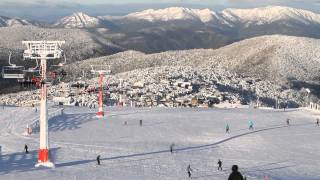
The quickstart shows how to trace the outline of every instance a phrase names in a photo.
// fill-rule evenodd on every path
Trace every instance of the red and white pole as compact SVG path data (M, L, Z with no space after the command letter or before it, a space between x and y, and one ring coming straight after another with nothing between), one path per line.
M42 78L41 87L41 93L40 112L40 147L38 155L38 162L35 167L43 166L48 167L54 167L53 163L49 161L49 156L48 127L48 120L47 113L48 115L47 108L47 92L46 79L47 63L45 58L44 58L42 59L41 60L41 74Z
M100 77L100 84L99 99L99 109L97 115L98 118L102 118L104 117L103 106L103 73L99 73Z

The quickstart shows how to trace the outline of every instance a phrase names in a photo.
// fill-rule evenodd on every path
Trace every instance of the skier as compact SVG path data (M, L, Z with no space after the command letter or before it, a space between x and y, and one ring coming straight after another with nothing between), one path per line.
M98 155L96 159L97 161L97 165L101 165L100 160L100 155Z
M28 154L29 153L27 144L25 144L24 150L25 148L25 153Z
M289 117L286 121L288 127L289 125L290 127L290 121Z
M244 180L244 179L242 175L238 170L238 166L237 165L233 165L232 168L232 172L229 176L228 180Z
M222 162L219 158L218 164L217 162L218 166L218 170L221 170L222 172Z
M226 126L226 133L229 133L230 128L228 123Z
M253 121L250 120L249 123L249 130L254 130L254 125Z
M319 122L320 124L319 119L320 118L317 118L316 121L317 126L319 126Z
M139 121L140 126L142 126L142 120Z
M124 123L125 127L127 125L127 121L125 121Z
M172 155L173 152L174 144L171 144L170 147L170 151Z
M37 108L35 108L35 112L37 113Z
M191 169L190 163L187 168L188 177L191 178L193 178L191 176L192 174L190 173L194 170Z

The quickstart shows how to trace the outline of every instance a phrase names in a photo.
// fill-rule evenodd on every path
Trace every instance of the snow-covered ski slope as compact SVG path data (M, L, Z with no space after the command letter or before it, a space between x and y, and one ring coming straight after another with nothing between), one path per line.
M127 180L152 180L187 179L186 167L190 164L193 171L193 179L226 180L232 165L236 164L240 167L240 171L250 179L264 180L266 176L273 180L319 180L320 151L320 127L316 127L315 120L319 116L313 112L301 109L291 109L285 112L279 110L239 108L201 109L191 108L181 109L159 108L106 108L106 115L104 119L95 118L96 109L92 109L80 107L65 107L64 114L49 119L51 158L56 165L55 169L41 169L34 168L37 158L38 140L39 136L37 127L34 134L28 137L22 135L27 123L34 121L38 115L33 108L28 108L0 107L0 144L2 148L2 153L0 161L0 180L17 179L21 180L30 179L89 180L102 179ZM248 120L255 122L255 131L248 131ZM218 158L223 161L223 171L217 171ZM97 155L101 155L102 165L97 167L95 159ZM228 122L230 126L231 134L225 134L225 126ZM175 153L171 154L168 147L174 142ZM24 154L24 144L28 144L30 153ZM286 118L291 118L291 127L286 127ZM49 113L57 111L59 107L50 107ZM139 126L139 119L143 120L143 126ZM123 125L126 120L128 125Z

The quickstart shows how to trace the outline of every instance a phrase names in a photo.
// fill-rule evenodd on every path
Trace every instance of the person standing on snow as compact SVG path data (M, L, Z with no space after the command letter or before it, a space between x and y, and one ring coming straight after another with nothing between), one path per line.
M170 147L170 151L172 155L173 152L174 144L171 144Z
M226 133L229 133L230 129L230 127L228 123L226 126Z
M290 121L289 117L286 121L288 127L289 125L290 127Z
M101 165L100 159L100 155L98 155L96 159L97 161L97 165Z
M27 144L25 144L24 150L25 148L25 153L28 154L29 153Z
M222 162L219 158L218 164L217 162L218 166L218 170L222 171Z
M238 170L238 166L237 165L233 165L232 168L232 172L229 176L228 180L244 180L244 179L242 175Z
M191 172L193 171L191 168L190 163L187 168L188 179L189 178L193 178L190 176L192 176Z
M319 119L320 118L317 118L316 121L317 126L319 126L319 122L320 124Z
M249 123L249 130L254 130L254 125L253 121L250 120Z

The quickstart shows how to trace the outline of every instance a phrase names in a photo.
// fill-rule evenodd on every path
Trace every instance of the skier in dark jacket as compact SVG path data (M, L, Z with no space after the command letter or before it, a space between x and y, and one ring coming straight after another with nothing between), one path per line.
M243 176L242 175L238 170L238 166L237 165L233 165L232 168L232 172L229 177L228 180L244 180Z
M170 152L173 153L174 144L171 144L170 147Z
M194 170L191 169L190 163L187 168L187 173L189 178L193 178L191 176L192 174L190 173Z
M97 165L101 165L100 159L100 155L98 155L96 159L97 161Z
M139 122L139 123L141 127L143 123L141 119Z
M27 144L25 144L24 150L25 148L25 153L28 154L29 153Z
M218 170L221 170L222 172L222 162L219 158L218 164L217 162L218 166Z
M288 127L289 125L290 127L290 121L289 117L286 121Z
M317 127L318 126L320 126L319 123L320 125L319 118L316 119L316 120Z

